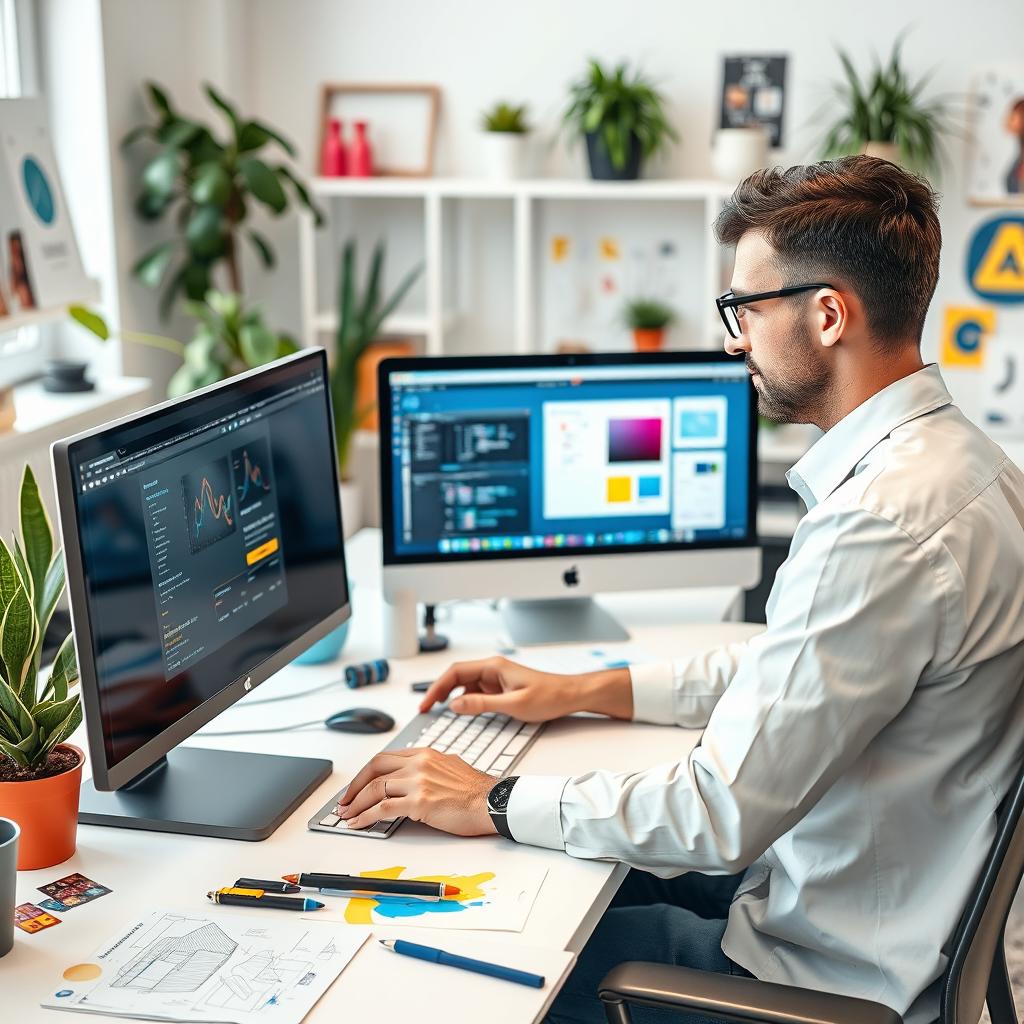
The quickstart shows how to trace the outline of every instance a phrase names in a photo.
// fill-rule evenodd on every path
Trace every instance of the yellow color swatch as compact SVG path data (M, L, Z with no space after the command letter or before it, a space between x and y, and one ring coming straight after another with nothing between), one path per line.
M407 880L434 882L442 882L458 887L461 891L457 896L444 896L442 901L455 901L460 902L483 899L485 895L483 884L496 878L494 872L482 872L469 876L447 875L418 876ZM373 912L379 901L371 897L366 899L356 898L349 899L345 912L346 923L361 925L374 925ZM396 866L388 868L361 872L359 877L399 879L406 866ZM430 904L423 900L423 911L431 910ZM402 923L399 918L396 923Z
M618 477L609 477L607 481L607 501L610 503L616 503L629 502L631 499L631 478L627 476L622 476Z

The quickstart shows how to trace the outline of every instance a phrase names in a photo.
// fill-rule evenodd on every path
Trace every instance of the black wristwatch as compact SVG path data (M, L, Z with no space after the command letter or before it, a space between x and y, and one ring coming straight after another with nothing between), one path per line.
M507 809L512 790L518 780L518 777L507 777L499 780L490 790L487 797L488 813L497 830L501 835L510 840L514 839L507 822Z

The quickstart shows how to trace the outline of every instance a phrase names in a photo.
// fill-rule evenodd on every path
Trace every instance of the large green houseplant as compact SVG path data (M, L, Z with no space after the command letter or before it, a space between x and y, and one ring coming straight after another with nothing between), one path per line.
M53 532L30 467L24 467L19 500L20 539L14 537L10 545L0 538L0 815L17 821L22 829L18 868L44 867L65 860L74 852L80 782L83 752L64 744L83 720L79 693L75 692L79 672L71 633L63 640L45 680L40 672L44 636L65 584L62 552L54 547Z
M594 179L633 179L639 177L642 161L666 146L669 140L678 141L678 136L666 117L663 97L651 81L638 72L631 74L624 61L608 72L597 60L591 59L586 73L570 86L570 101L563 118L565 127L575 136L583 136L586 141L591 174Z
M841 49L837 50L844 72L843 80L834 84L834 95L844 109L826 132L822 145L823 156L827 158L863 153L889 158L916 172L937 174L939 170L942 134L950 131L950 109L947 101L940 99L925 100L922 95L929 76L912 81L903 65L901 55L902 39L897 39L886 64L875 58L872 71L863 78L859 75L848 54Z
M197 302L214 287L214 271L220 266L226 268L228 291L242 293L239 240L245 236L265 266L272 267L276 259L269 241L248 224L254 201L278 216L289 207L289 190L321 223L322 216L313 204L306 187L287 164L277 162L264 151L276 148L292 158L296 152L291 142L259 120L246 119L213 86L204 85L204 94L228 123L229 133L220 137L206 124L186 116L174 107L166 91L151 81L145 86L153 118L129 132L121 144L129 148L142 140L159 147L141 171L140 188L135 205L139 216L148 221L170 220L172 236L144 254L132 271L146 286L162 287L161 315L167 317L181 293Z
M123 330L117 334L124 341L169 351L182 358L182 364L168 383L168 397L175 398L296 351L296 343L290 335L273 331L265 325L261 311L257 306L246 307L240 295L210 290L202 302L186 301L185 308L198 320L194 336L187 344L161 335ZM110 339L113 333L103 317L94 311L80 306L73 306L68 309L72 318L102 341Z

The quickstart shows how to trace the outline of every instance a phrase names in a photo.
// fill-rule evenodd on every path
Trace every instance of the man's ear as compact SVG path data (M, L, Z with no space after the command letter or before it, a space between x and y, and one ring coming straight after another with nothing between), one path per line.
M840 292L830 289L823 289L815 294L815 311L816 325L822 346L829 348L838 343L847 329L851 312L844 297Z

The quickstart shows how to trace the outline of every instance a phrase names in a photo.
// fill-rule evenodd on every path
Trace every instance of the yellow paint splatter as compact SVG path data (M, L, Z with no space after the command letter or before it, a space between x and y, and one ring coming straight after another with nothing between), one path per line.
M494 879L495 873L486 871L470 875L444 875L416 876L408 880L444 883L456 886L461 890L458 895L442 897L444 902L462 902L475 899L480 899L486 896L482 885ZM380 903L375 897L366 899L350 899L345 911L345 919L347 923L361 925L373 925L373 911ZM396 866L387 868L361 872L359 877L396 879L402 876L405 866Z

